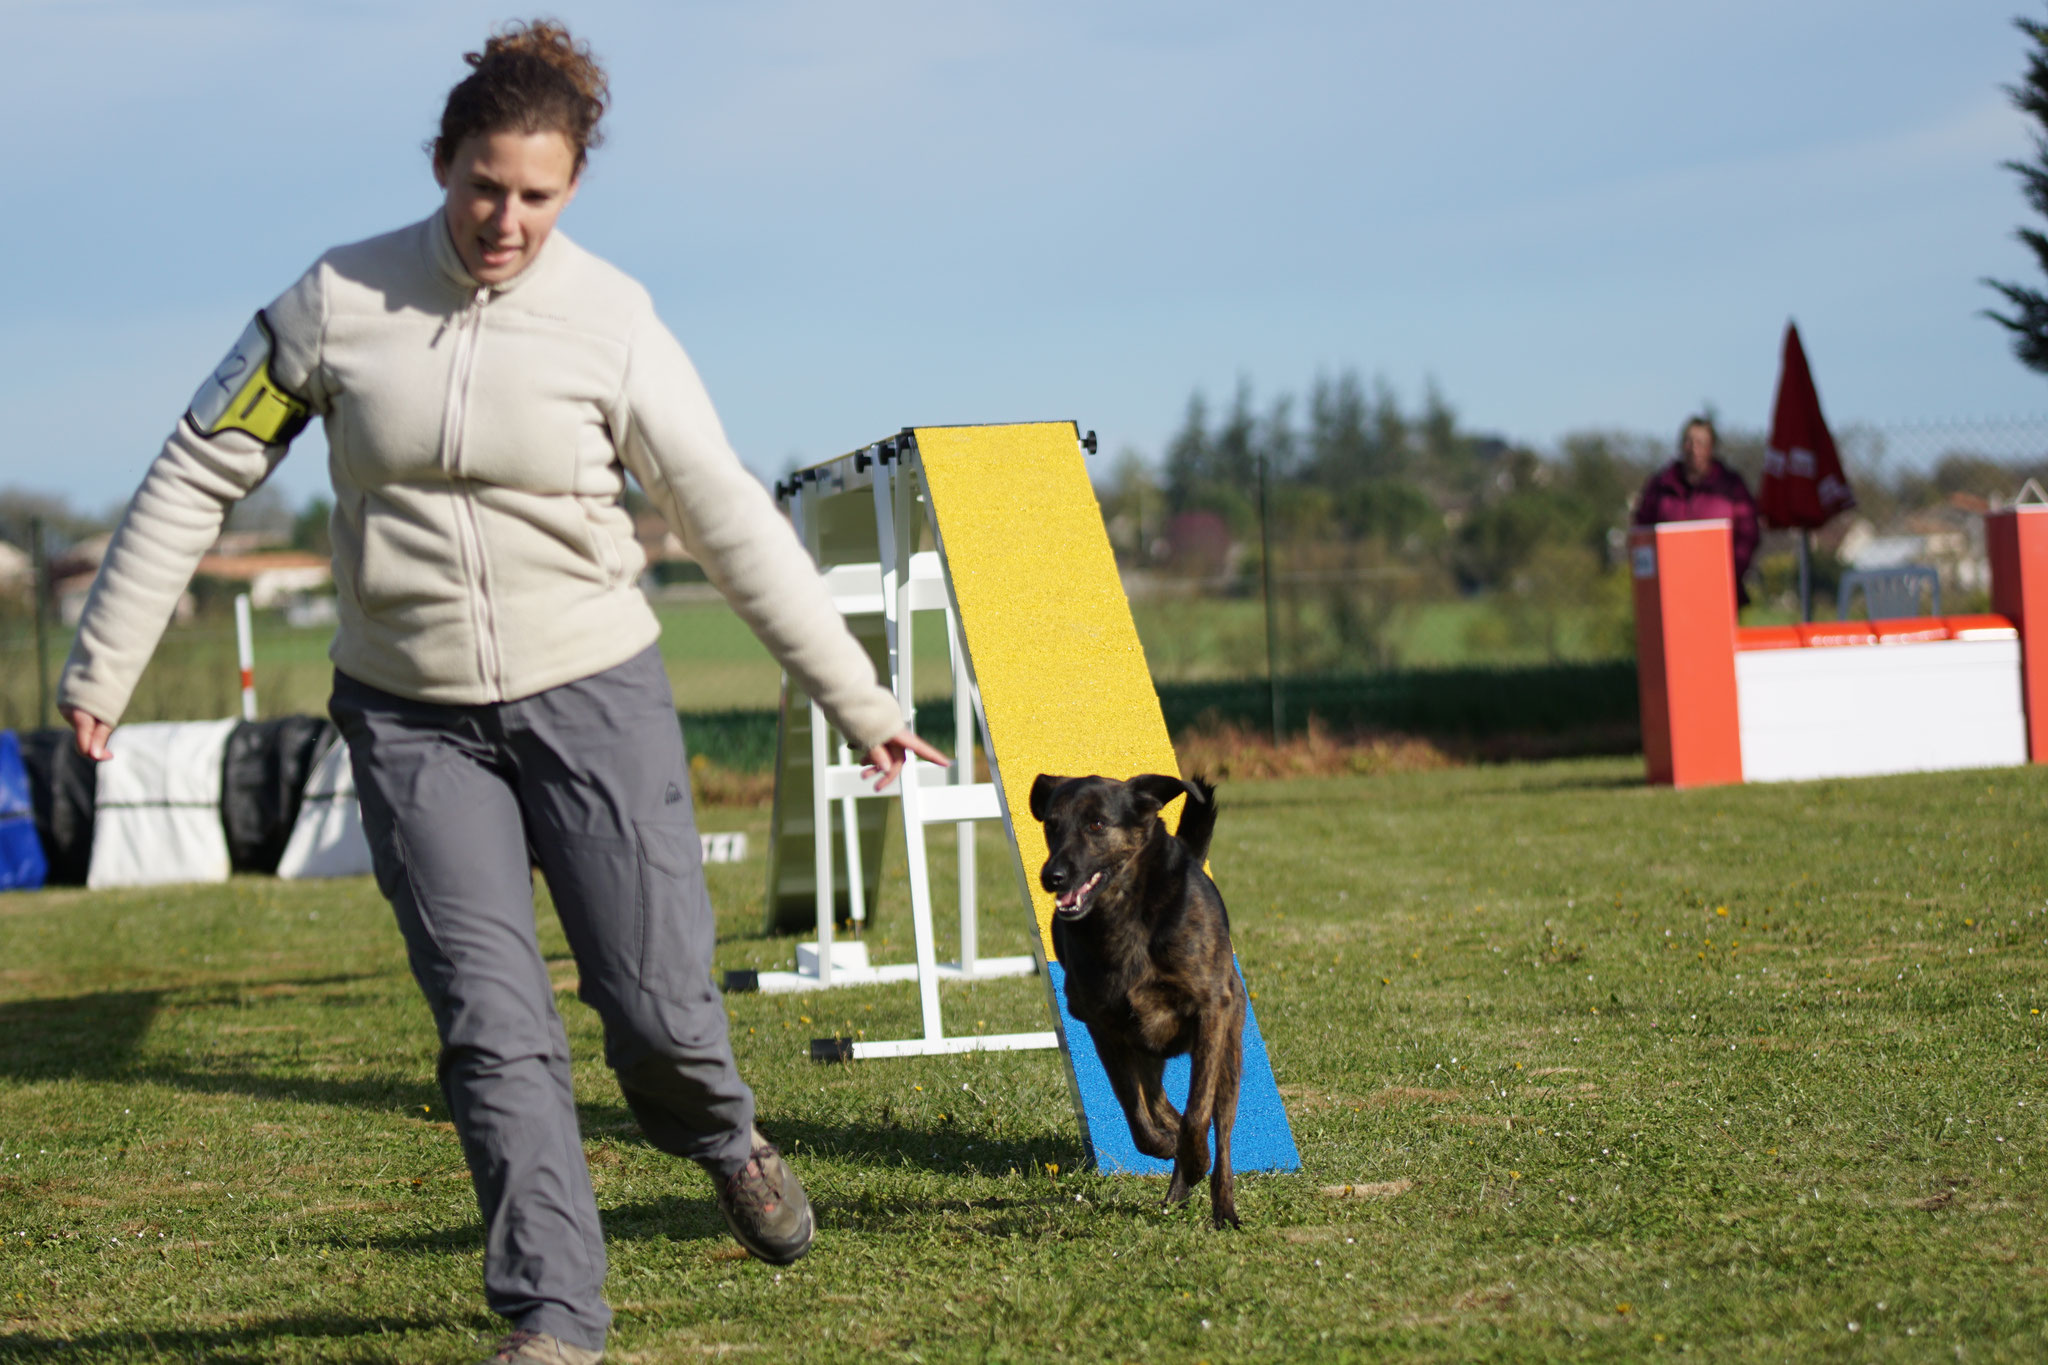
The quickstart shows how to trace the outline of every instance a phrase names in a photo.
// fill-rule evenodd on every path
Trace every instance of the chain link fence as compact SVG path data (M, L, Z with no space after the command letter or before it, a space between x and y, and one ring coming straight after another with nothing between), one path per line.
M1311 535L1280 536L1264 564L1256 524L1233 535L1220 521L1202 529L1208 540L1184 555L1165 542L1163 517L1136 529L1109 517L1134 615L1156 680L1177 685L1266 677L1325 680L1444 669L1505 668L1626 661L1634 656L1630 597L1619 551L1633 489L1667 451L1661 440L1629 437L1618 445L1622 475L1605 505L1607 545L1556 544L1539 537L1513 547L1513 570L1483 587L1461 579L1456 545L1479 512L1550 495L1572 459L1569 449L1539 459L1501 444L1498 479L1470 505L1445 509L1443 537L1428 546L1347 543ZM1960 565L1981 550L1981 512L2016 499L2028 477L2048 485L2048 415L2024 418L1839 425L1835 433L1860 506L1818 538L1816 601L1830 612L1834 578L1859 537L1960 535L1947 610L1970 610L1981 585ZM170 629L156 651L126 719L185 719L233 714L239 702L233 622L225 594L212 594L195 617ZM52 689L72 638L53 595L46 596L41 668L31 574L8 577L0 557L0 729L55 724ZM323 636L258 616L258 689L265 715L322 711L331 677ZM1793 582L1791 537L1767 534L1750 584L1758 602L1744 620L1784 616ZM1723 431L1725 457L1754 485L1763 460L1763 433Z
M1602 503L1604 545L1548 539L1532 531L1514 545L1518 501L1531 525L1571 474L1571 449L1537 459L1503 446L1494 483L1468 504L1444 508L1445 536L1431 546L1400 549L1278 536L1270 566L1261 564L1256 534L1226 538L1217 530L1191 554L1165 536L1146 540L1113 523L1133 608L1157 680L1183 682L1272 674L1292 679L1428 669L1600 662L1633 658L1632 606L1622 555L1633 492L1671 451L1662 440L1601 436L1613 466ZM2048 486L2048 415L2020 418L1839 425L1834 432L1860 505L1815 536L1815 612L1832 615L1838 575L1860 557L1934 563L1944 577L1944 610L1988 610L1981 515L2018 499L2030 478ZM1744 621L1790 620L1796 615L1796 536L1767 531L1747 583L1754 599ZM1482 584L1466 577L1474 533L1507 525L1511 567ZM1723 430L1723 458L1756 488L1767 438L1761 431Z

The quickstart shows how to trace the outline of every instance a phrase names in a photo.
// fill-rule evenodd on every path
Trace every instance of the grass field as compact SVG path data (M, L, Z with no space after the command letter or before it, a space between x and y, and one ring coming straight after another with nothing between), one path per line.
M735 613L721 601L663 602L656 607L663 626L661 644L680 711L773 708L779 696L780 668ZM232 620L214 620L170 631L145 672L127 720L187 719L232 714L240 707ZM331 691L330 628L291 629L277 615L265 613L255 623L255 676L262 715L323 714ZM36 701L33 640L16 635L0 642L0 728L33 726ZM915 636L920 696L945 694L949 689L943 630L925 630ZM57 631L49 644L53 680L71 644L69 631Z
M1242 1233L1210 1232L1203 1205L1162 1213L1160 1181L1085 1174L1062 1075L1049 1053L816 1066L803 1058L812 1035L915 1031L910 988L729 1000L739 1059L821 1210L815 1254L781 1271L740 1258L722 1233L706 1181L641 1142L608 1076L557 925L540 921L575 1049L585 1137L609 1231L617 1359L974 1361L2039 1359L2048 1347L2048 1075L2044 1075L2048 772L2024 770L1675 793L1642 789L1635 762L1589 761L1229 786L1213 860L1305 1164L1301 1175L1241 1177ZM468 1361L497 1326L479 1307L479 1224L433 1073L431 1031L374 886L239 880L223 888L6 896L0 915L0 1361ZM786 966L792 942L758 935L764 808L705 811L703 824L756 835L754 863L711 869L724 966ZM1041 984L1018 979L947 992L951 1028L1042 1028ZM993 841L985 845L986 952L1020 951L1028 931ZM880 908L877 957L909 956L900 888Z
M680 711L772 708L778 697L780 668L723 601L670 601L656 606L663 625L662 648ZM1256 598L1207 598L1134 603L1133 615L1156 680L1171 681L1263 676L1265 665L1262 607ZM171 630L144 675L129 720L185 719L234 713L239 707L232 623L225 617ZM1404 668L1545 663L1543 649L1486 640L1492 606L1482 601L1447 601L1420 606L1404 621L1392 648ZM258 613L255 629L257 690L263 715L323 713L331 684L328 628L293 629L274 613ZM0 728L32 728L36 703L33 639L17 628L0 639ZM920 697L948 693L943 631L925 628L916 634ZM1580 623L1568 621L1561 641L1566 658L1606 657L1606 653L1585 643ZM70 632L58 630L49 644L53 680L70 646Z

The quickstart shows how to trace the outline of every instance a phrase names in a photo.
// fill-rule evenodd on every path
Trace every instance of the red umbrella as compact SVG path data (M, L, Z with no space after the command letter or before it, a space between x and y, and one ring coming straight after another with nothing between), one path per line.
M1771 432L1757 499L1760 513L1769 526L1799 529L1799 593L1802 619L1811 620L1810 532L1855 504L1833 439L1828 429L1795 324L1788 322Z
M1789 322L1784 337L1782 367L1774 408L1774 416L1757 500L1760 513L1768 524L1781 528L1817 529L1842 511L1855 506L1855 499L1844 475L1838 451L1826 424L1796 326Z

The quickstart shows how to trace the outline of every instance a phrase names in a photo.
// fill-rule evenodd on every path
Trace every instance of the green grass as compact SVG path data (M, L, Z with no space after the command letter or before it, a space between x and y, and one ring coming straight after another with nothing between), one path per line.
M737 615L720 600L700 602L663 602L655 608L663 626L661 647L680 711L771 708L778 703L780 668ZM147 667L125 720L143 721L223 716L239 712L238 678L232 618L222 617L171 630ZM324 714L331 689L330 628L293 629L276 613L258 613L254 624L255 678L262 715ZM33 728L37 719L33 635L11 630L0 639L0 728ZM950 687L943 630L923 628L914 635L920 696L948 694ZM57 630L49 642L52 684L71 645L71 631Z
M723 601L664 601L655 608L663 626L661 646L680 710L700 712L773 707L779 695L779 666ZM1264 676L1265 638L1261 603L1254 597L1134 603L1134 620L1156 680L1170 682ZM223 614L169 631L141 681L127 719L139 721L235 714L239 706L232 620ZM1400 619L1389 640L1392 656L1402 668L1540 664L1549 659L1541 646L1495 638L1494 607L1485 601L1422 603ZM255 674L262 715L323 714L331 688L330 629L291 629L277 613L258 613L255 624ZM0 631L0 728L30 728L37 722L33 638L25 623L13 622ZM920 697L948 693L943 632L935 627L916 634ZM1587 641L1590 617L1568 612L1559 637L1562 658L1607 657ZM49 645L52 682L70 646L71 632L54 630Z
M2036 769L1674 793L1642 789L1635 762L1591 761L1228 787L1213 859L1305 1163L1301 1175L1241 1177L1242 1233L1210 1232L1204 1200L1162 1213L1160 1181L1083 1173L1064 1080L1049 1053L815 1066L803 1046L825 1032L901 1037L917 1027L910 988L729 1000L741 1066L818 1202L823 1230L813 1256L782 1271L733 1256L702 1177L643 1144L610 1081L556 923L541 918L574 1048L585 1135L610 1236L616 1351L626 1359L1021 1361L1844 1359L2039 1359L2048 1320L2046 1014L2048 773ZM468 1361L496 1324L480 1309L478 1220L433 1075L431 1030L373 886L241 880L220 888L7 896L0 909L0 1361ZM763 810L710 810L703 823L756 835L756 861L712 870L722 966L786 966L792 943L758 936ZM1041 984L1019 979L946 992L954 1030L1043 1027ZM992 841L985 841L986 951L1017 951L1028 930ZM879 911L878 958L909 956L899 880ZM1323 1189L1371 1182L1399 1193L1333 1198Z
M1235 598L1152 599L1132 603L1133 618L1156 681L1190 681L1262 676L1266 665L1265 617L1259 596ZM1552 661L1550 651L1536 640L1519 640L1503 628L1498 604L1486 599L1451 599L1418 603L1404 610L1389 624L1385 645L1392 665L1403 669L1541 664ZM1565 609L1560 615L1556 657L1576 661L1614 658L1613 646L1600 643L1603 617L1587 609ZM1282 672L1295 671L1284 632L1279 653Z

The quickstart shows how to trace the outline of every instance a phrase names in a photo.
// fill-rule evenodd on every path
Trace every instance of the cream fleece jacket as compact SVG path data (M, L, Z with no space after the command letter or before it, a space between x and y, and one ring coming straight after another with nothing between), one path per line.
M694 368L637 283L555 231L526 270L502 286L481 287L465 272L439 213L414 226L330 251L264 312L274 339L272 376L324 420L336 504L331 525L340 623L330 653L339 670L383 690L429 703L470 704L515 700L626 661L657 638L660 625L636 584L645 561L620 498L629 469L735 609L858 752L900 731L902 714L843 622L795 532L732 451ZM61 679L60 701L117 722L185 587L233 504L260 484L286 452L238 430L203 436L188 414L165 443L113 536Z

